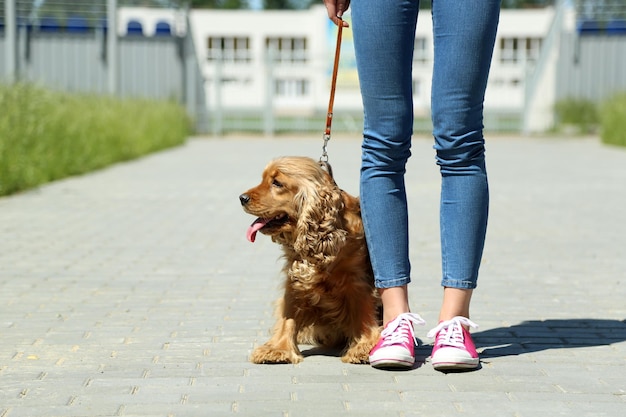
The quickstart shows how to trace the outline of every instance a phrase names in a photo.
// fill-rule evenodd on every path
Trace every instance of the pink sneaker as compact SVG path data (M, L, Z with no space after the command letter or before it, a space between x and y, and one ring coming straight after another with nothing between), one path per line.
M440 322L438 326L429 331L426 337L435 338L435 340L431 356L431 361L434 368L438 370L453 369L474 369L478 367L479 362L479 358L473 341L468 330L467 331L463 325L475 328L479 326L463 316L457 316L450 320L446 321Z
M382 331L380 340L370 352L369 359L371 366L375 368L409 368L413 366L415 360L414 355L415 338L413 325L424 325L425 321L418 315L413 313L403 313L387 324L384 330Z

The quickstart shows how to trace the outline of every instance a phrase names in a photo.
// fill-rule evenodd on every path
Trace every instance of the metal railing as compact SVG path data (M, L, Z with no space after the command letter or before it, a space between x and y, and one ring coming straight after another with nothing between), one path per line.
M120 35L117 30L119 13L117 0L33 0L0 0L0 53L4 58L4 64L0 69L0 81L11 83L15 81L33 83L59 90L113 95L128 97L164 100L176 100L186 107L190 116L195 120L197 132L206 132L208 128L207 111L202 78L191 33L172 26L174 22L161 25L153 31L155 36L138 36L129 30ZM172 9L184 27L189 27L188 10L184 8ZM162 2L154 1L155 5L166 4L177 6L178 2ZM122 6L133 2L120 1Z

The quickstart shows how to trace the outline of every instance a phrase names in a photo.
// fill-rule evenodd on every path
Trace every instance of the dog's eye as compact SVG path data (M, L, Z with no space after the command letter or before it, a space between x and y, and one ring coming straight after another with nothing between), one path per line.
M272 185L278 188L282 188L283 186L283 184L277 180L275 179L273 179Z

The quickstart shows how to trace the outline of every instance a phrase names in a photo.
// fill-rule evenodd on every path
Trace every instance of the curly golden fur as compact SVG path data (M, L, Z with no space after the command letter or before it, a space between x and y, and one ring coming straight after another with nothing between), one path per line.
M303 358L297 344L313 344L324 347L342 349L342 361L352 363L367 363L370 351L377 341L380 331L378 316L379 300L375 288L360 215L359 200L340 189L328 173L314 159L303 157L283 157L271 161L264 170L261 183L240 195L241 204L246 212L258 217L248 232L248 238L253 242L257 231L269 236L283 248L285 263L283 270L286 276L284 294L277 304L277 319L270 341L252 351L251 361L255 363L299 363Z

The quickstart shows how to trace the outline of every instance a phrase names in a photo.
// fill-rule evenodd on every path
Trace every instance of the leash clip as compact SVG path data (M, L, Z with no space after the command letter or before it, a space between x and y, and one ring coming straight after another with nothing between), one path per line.
M330 139L330 134L328 133L324 133L323 138L324 141L322 149L322 154L319 160L319 165L320 163L321 168L328 172L329 176L334 179L333 174L332 168L328 161L329 161L329 159L327 151L327 144Z
M330 139L330 134L328 133L324 133L323 138L322 154L320 158L320 162L322 162L327 163L329 159L327 151L327 146Z

